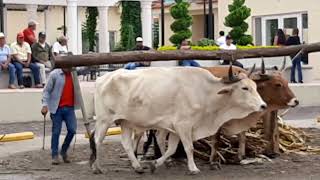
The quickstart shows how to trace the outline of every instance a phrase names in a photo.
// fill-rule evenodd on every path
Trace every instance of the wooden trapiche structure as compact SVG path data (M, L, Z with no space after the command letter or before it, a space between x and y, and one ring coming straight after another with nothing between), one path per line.
M282 47L249 49L245 50L235 50L203 51L196 51L190 50L186 51L182 50L174 51L139 51L123 52L101 53L80 55L76 55L56 57L54 61L55 68L67 68L83 66L88 66L108 64L121 64L130 62L149 61L162 61L185 60L190 60L194 59L199 60L221 60L221 59L233 61L238 59L249 58L271 57L288 56L292 56L298 53L311 53L320 51L320 42L316 43L302 45ZM279 133L277 119L277 112L272 112L263 119L265 139L269 142L267 146L267 151L270 153L279 153ZM83 99L82 102L82 110L87 131L89 134L89 127L84 108ZM80 91L80 87L77 82L78 90Z

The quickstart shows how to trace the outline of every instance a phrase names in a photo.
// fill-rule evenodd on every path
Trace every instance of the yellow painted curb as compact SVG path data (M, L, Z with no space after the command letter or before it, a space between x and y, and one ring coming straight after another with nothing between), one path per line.
M106 134L106 136L114 135L118 135L121 134L121 128L119 127L112 127L114 128L109 128ZM85 138L88 138L89 137L87 133L85 134Z
M34 133L32 132L23 132L19 133L5 134L0 135L0 142L18 141L22 140L33 139L34 137Z

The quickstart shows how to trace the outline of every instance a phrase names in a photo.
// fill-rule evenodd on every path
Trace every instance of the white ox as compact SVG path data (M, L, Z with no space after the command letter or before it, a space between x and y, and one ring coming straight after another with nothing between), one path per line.
M102 152L99 148L105 136L105 132L113 123L120 124L122 129L122 135L121 142L136 172L143 172L142 168L134 153L133 141L132 136L135 130L141 132L150 129L164 130L170 132L168 149L162 157L155 161L155 167L162 165L166 159L174 153L181 138L188 160L188 168L191 174L197 174L199 171L195 164L193 156L193 141L201 139L216 134L219 128L226 122L232 119L238 118L242 118L253 112L262 111L267 106L256 91L256 84L243 73L240 80L233 77L232 71L230 71L228 82L222 79L215 77L206 70L199 68L186 68L176 67L172 68L152 68L130 71L122 69L107 74L98 79L96 85L95 101L96 121L95 131L91 136L90 141L90 145L92 152L90 159L92 170L96 173L101 173L99 162Z

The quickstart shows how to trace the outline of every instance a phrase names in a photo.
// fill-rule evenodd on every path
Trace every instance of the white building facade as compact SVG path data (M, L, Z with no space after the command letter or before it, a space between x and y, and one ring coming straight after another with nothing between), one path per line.
M85 11L86 7L98 7L99 16L98 19L98 27L97 31L99 35L99 52L110 52L110 33L114 33L112 37L118 39L113 39L113 41L118 41L120 26L120 9L114 6L120 1L118 0L38 0L4 0L5 7L4 10L4 33L7 35L8 43L15 42L16 34L26 28L29 20L36 20L39 24L36 32L43 31L47 33L48 42L53 43L57 37L63 34L63 30L57 30L65 25L67 34L69 51L73 52L75 54L82 54L82 26L85 21ZM141 6L142 30L145 45L152 47L152 0L141 0Z

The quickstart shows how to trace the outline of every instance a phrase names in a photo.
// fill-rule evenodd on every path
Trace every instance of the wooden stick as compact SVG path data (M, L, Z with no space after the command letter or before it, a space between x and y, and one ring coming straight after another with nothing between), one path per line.
M269 48L262 48L243 50L230 50L208 51L181 50L171 51L136 51L122 52L102 53L68 56L63 56L55 57L54 60L55 68L75 67L82 66L89 66L107 64L118 64L130 62L148 61L146 62L155 61L162 61L185 60L219 60L223 58L225 60L230 60L230 61L243 58L271 57L294 55L303 49L303 53L310 53L320 51L320 42L311 44L303 45Z

